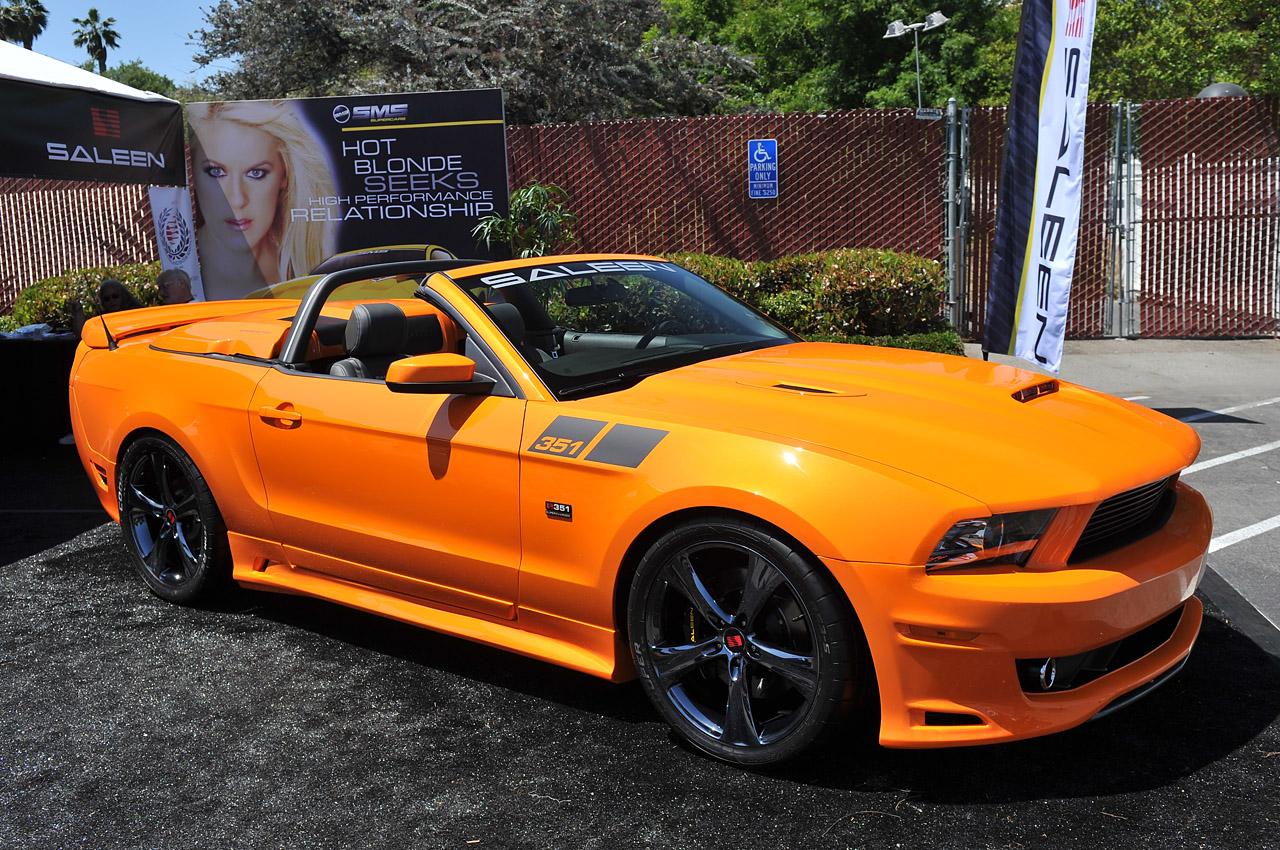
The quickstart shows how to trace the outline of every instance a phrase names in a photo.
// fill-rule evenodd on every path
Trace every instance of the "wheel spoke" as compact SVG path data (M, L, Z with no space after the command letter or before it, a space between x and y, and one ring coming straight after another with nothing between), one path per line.
M196 502L196 495L192 493L177 503L173 508L175 515L180 519L190 515L198 515L199 508Z
M151 551L144 556L144 561L153 574L158 577L162 577L165 571L165 566L173 536L172 528L167 527L155 538Z
M759 736L751 707L746 665L741 657L737 657L730 662L730 679L726 704L726 715L722 740L733 744L756 746L760 744Z
M161 499L164 504L169 506L173 505L175 500L168 477L168 465L164 456L159 453L153 453L153 463L156 470Z
M134 498L141 502L147 512L156 517L161 517L164 513L164 507L159 503L145 494L135 483L130 486L130 491Z
M198 567L198 562L187 540L181 523L175 523L173 527L174 530L173 535L176 541L185 572L189 575Z
M737 621L742 628L749 630L765 603L782 584L784 580L782 573L762 556L753 553L750 557L742 600L737 613Z
M750 636L748 640L749 646L755 650L750 656L752 661L783 678L806 698L810 697L816 692L818 676L813 657L794 653L775 647L761 641L756 636Z
M668 569L682 593L708 623L715 629L720 629L729 623L730 618L715 600L697 575L693 564L687 554L681 553Z
M689 673L715 658L719 656L718 642L715 638L700 642L668 647L654 646L650 648L656 675L669 686L675 684Z

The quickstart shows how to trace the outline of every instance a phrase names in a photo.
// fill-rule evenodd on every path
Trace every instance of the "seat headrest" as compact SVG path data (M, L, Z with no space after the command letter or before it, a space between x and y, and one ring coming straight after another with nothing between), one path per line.
M444 345L444 338L439 316L429 314L417 316L408 316L406 324L406 334L403 348L401 353L412 356L440 351Z
M406 318L404 312L396 305L384 303L358 304L352 311L345 330L345 343L348 354L359 357L383 356L399 353L406 336Z
M522 346L525 342L526 330L524 318L516 306L509 303L494 303L486 306L494 321L515 346Z

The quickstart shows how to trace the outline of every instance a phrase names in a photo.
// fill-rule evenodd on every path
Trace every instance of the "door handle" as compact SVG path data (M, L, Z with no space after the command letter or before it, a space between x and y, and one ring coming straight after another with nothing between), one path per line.
M262 406L258 412L259 417L269 424L282 428L294 428L300 426L302 419L301 414L293 410L269 406Z

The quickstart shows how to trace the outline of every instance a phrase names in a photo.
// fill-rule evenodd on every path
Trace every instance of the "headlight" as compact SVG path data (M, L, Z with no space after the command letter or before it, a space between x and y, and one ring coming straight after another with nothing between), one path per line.
M927 563L928 571L961 567L981 567L1004 564L1022 565L1026 562L1056 512L1054 508L997 515L985 518L957 522L944 536L935 548Z

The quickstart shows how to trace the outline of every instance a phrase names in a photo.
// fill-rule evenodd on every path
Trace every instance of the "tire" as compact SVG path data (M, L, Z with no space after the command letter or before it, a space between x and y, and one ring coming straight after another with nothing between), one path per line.
M848 708L867 691L872 676L864 639L848 600L832 578L812 557L768 527L745 519L727 517L686 523L663 534L644 554L631 584L627 614L631 649L645 692L672 728L698 750L733 764L762 767L792 759L840 727Z
M187 454L171 440L160 435L140 437L129 445L117 467L116 485L121 528L137 572L155 595L173 603L190 604L213 598L230 586L231 562L225 524L205 480Z

